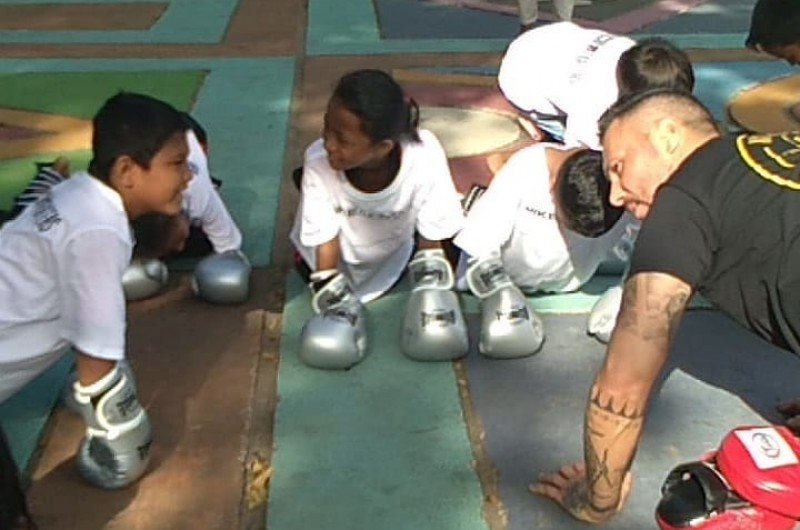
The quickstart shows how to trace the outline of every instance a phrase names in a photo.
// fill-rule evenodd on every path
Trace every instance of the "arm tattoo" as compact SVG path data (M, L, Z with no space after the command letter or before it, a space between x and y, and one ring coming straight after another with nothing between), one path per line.
M611 461L611 457L619 447L635 448L643 421L644 411L626 403L618 404L609 396L601 396L598 388L594 386L590 395L587 423L584 435L584 442L588 489L587 504L594 512L602 513L617 509L623 479L629 470L632 460L632 452L623 450L622 454L631 456L622 461Z
M635 276L626 282L623 295L623 300L618 319L618 326L633 332L645 340L669 340L677 329L680 318L691 294L691 290L688 286L681 284L670 290L666 289L661 279L655 278L650 273L643 273Z

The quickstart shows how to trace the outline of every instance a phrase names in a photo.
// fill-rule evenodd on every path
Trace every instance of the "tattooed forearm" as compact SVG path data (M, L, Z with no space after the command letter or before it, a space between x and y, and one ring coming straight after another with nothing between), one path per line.
M610 395L603 395L596 385L591 391L584 435L584 447L588 487L587 503L596 513L616 509L619 502L623 481L630 467L641 430L644 414L641 408L629 403L616 403Z
M646 340L662 340L671 338L678 326L681 316L691 294L691 289L688 285L669 277L665 282L664 275L649 273L640 273L629 279L625 285L621 309L618 318L618 327L632 332Z

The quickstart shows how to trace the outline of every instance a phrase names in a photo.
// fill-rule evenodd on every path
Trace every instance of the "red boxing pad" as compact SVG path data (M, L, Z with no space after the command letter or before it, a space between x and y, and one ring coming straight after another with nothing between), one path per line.
M715 458L719 470L734 491L744 499L756 506L795 519L800 519L800 441L788 428L781 426L769 427L742 427L734 429L724 438Z
M717 469L713 461L706 460L680 465L669 474L662 488L662 498L656 510L656 520L661 530L789 530L795 527L795 520L754 505L738 496L729 486Z

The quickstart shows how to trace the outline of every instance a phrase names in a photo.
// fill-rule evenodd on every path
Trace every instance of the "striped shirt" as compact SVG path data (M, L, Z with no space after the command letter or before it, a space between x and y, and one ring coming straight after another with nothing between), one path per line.
M50 166L40 167L36 176L20 194L15 197L11 214L11 218L18 216L28 205L34 202L44 195L55 185L68 179Z

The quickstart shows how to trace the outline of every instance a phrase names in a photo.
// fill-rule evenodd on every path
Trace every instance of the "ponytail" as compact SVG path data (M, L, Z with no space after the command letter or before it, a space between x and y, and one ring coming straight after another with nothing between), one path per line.
M409 96L410 97L406 97L407 119L407 125L404 132L404 136L409 140L415 142L419 142L420 140L418 131L420 120L420 109L418 104L415 99Z
M333 93L332 97L360 119L362 131L375 143L385 140L400 141L419 141L418 130L420 112L418 104L411 98L405 95L400 85L387 73L380 70L368 69L354 71L343 76L339 81Z

